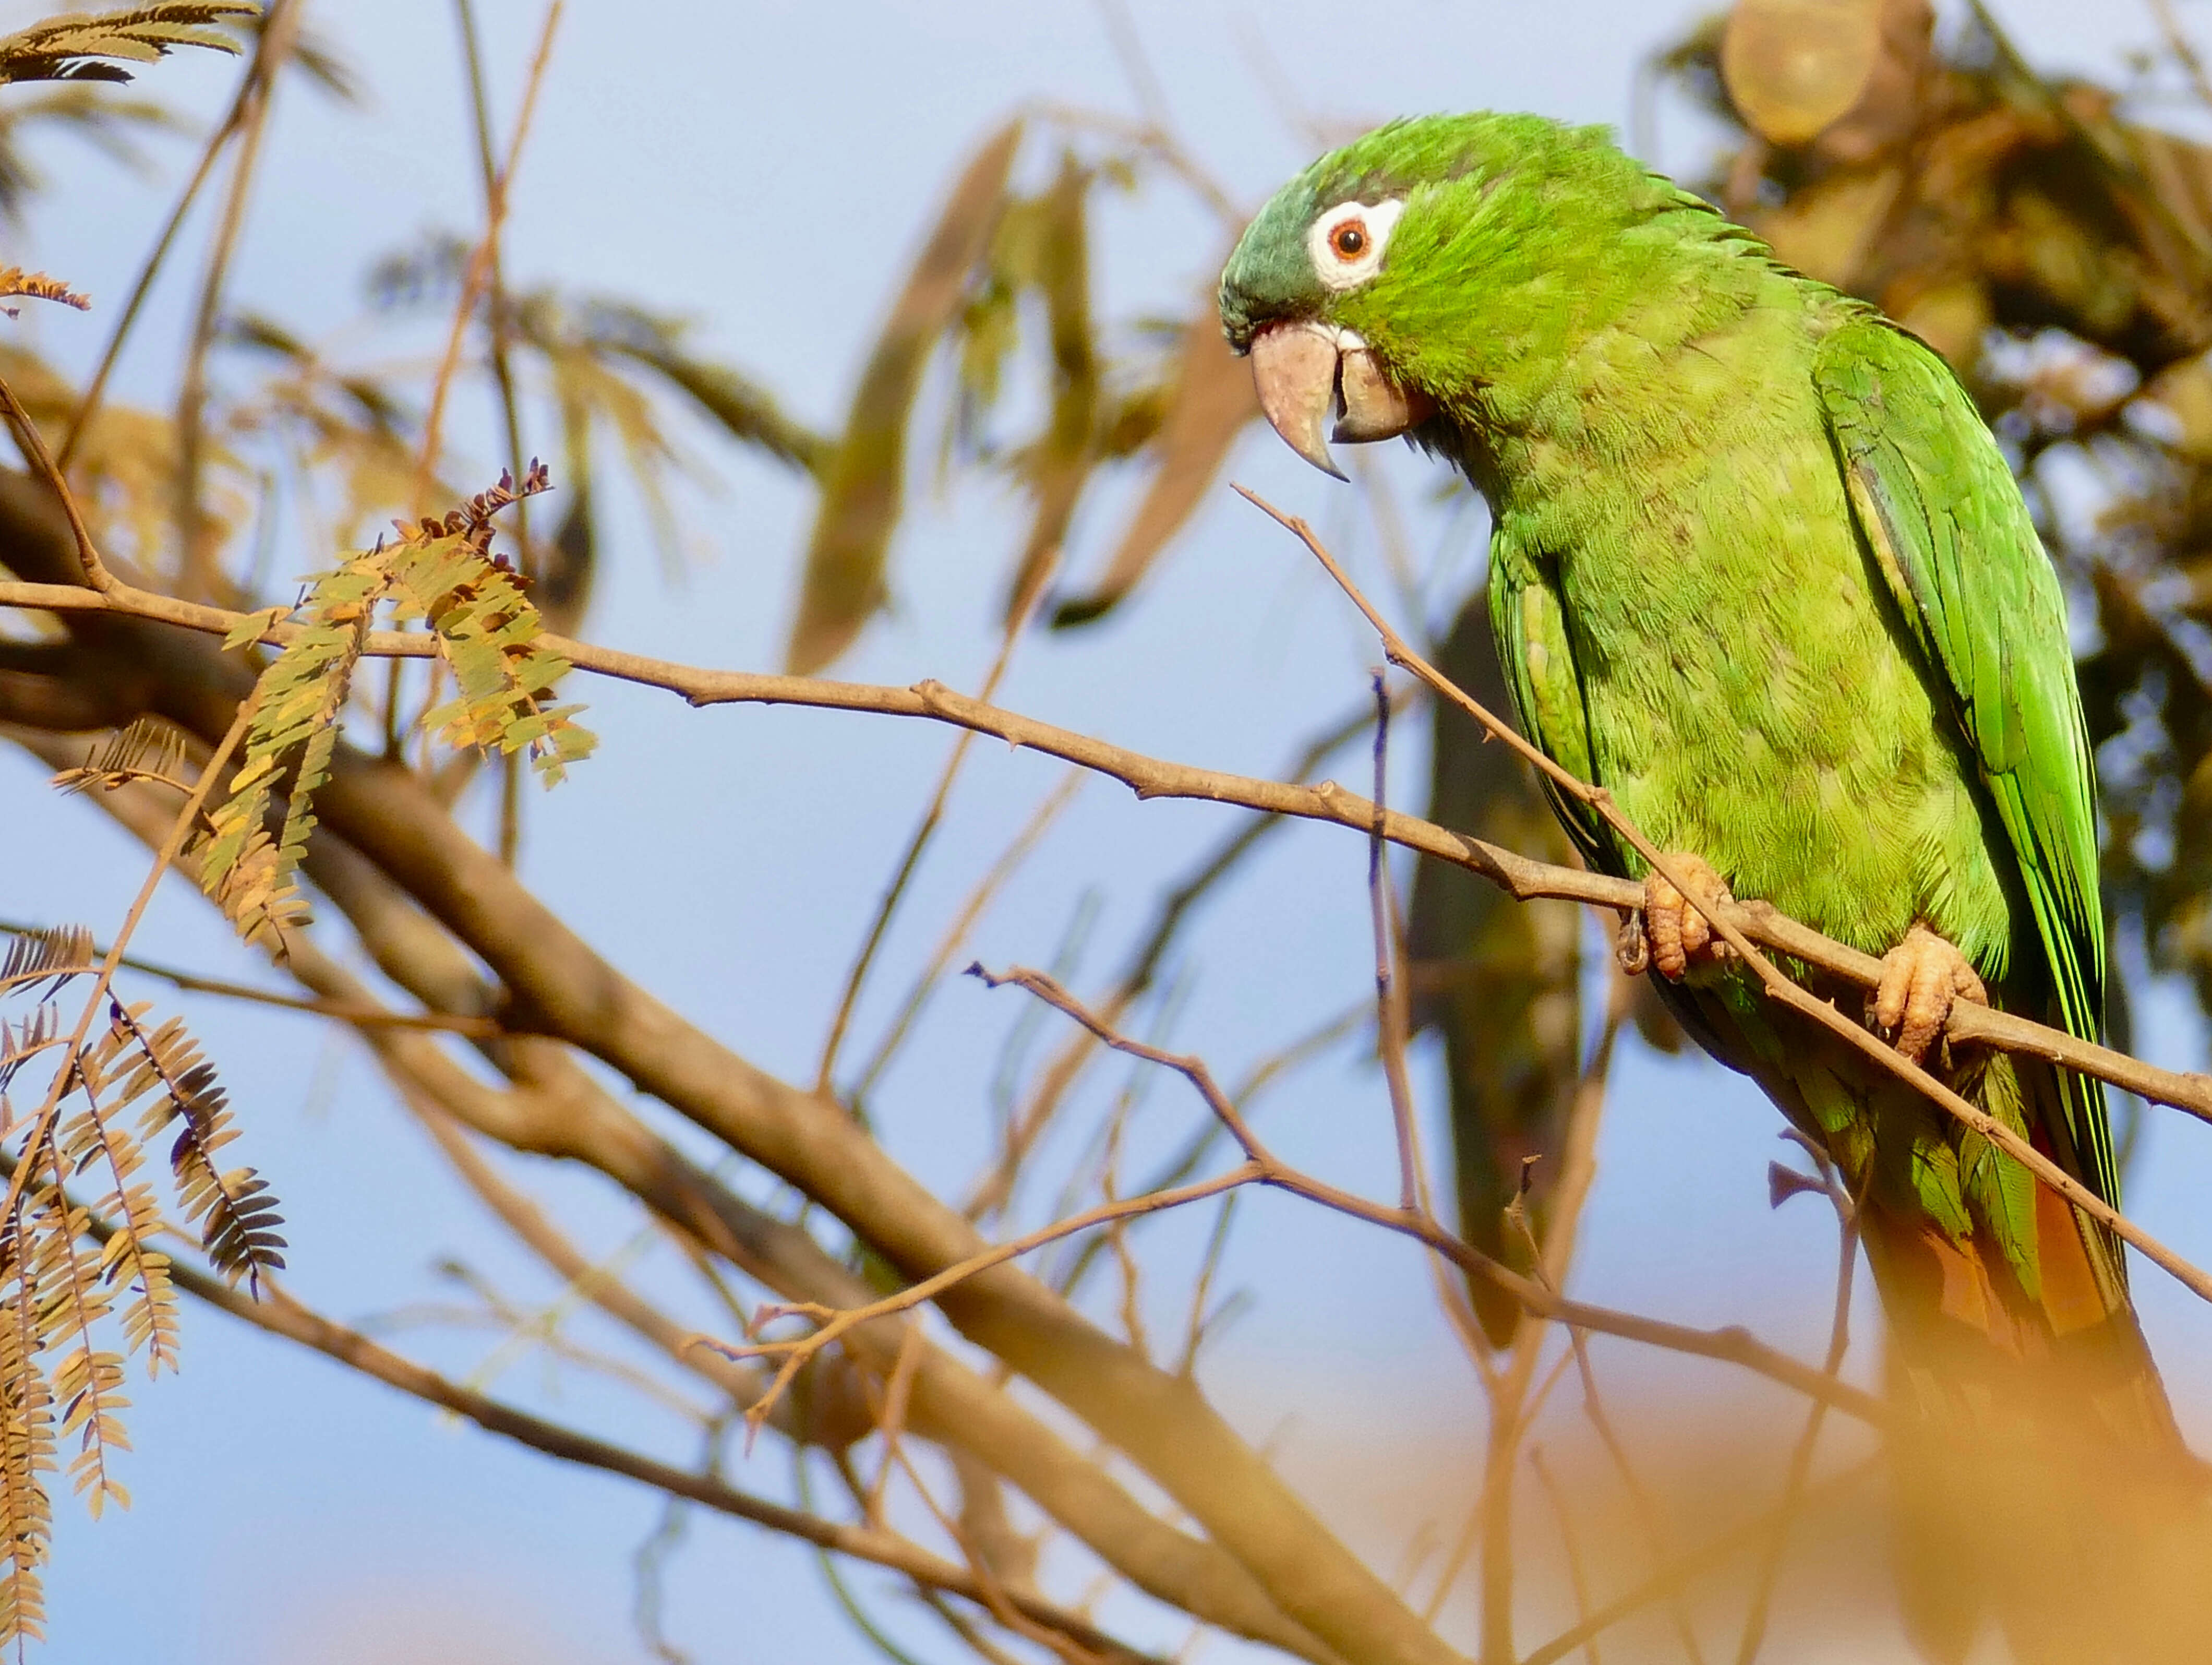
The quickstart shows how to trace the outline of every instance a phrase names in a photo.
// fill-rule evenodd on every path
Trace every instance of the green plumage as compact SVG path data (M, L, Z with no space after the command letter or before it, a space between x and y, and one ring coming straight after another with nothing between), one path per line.
M1587 131L1527 117L1486 115L1395 123L1320 161L1269 203L1237 248L1221 284L1224 325L1240 349L1269 324L1314 321L1356 332L1389 377L1438 407L1412 436L1465 471L1493 508L1491 614L1520 722L1531 738L1575 775L1601 784L1658 848L1702 854L1742 898L1762 898L1832 937L1881 956L1922 922L1966 953L2000 1006L2097 1037L2105 971L2092 775L2058 583L1997 446L1948 366L1865 305L1778 264L1757 240ZM1756 1078L1903 1237L1931 1232L1974 1255L2026 1309L2046 1297L2033 1178L1892 1077L1762 997L1740 966L1698 969L1669 998L1708 1049ZM2099 1086L2002 1054L1960 1060L1954 1083L2112 1201L2118 1183ZM1404 202L1376 274L1335 289L1318 276L1307 228L1337 204ZM2127 1309L2118 1247L2076 1220L2066 1247L2108 1312ZM1640 878L1638 858L1578 805L1553 805L1593 866Z

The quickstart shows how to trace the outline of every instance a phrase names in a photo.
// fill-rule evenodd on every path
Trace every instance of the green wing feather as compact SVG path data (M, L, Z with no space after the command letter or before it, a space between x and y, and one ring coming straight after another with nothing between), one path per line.
M1911 638L1948 692L2011 847L2044 949L2060 1022L2069 1033L2094 1042L2100 1033L2106 960L2099 889L2093 757L2074 675L2061 586L2003 457L1964 388L1937 355L1905 331L1870 315L1846 323L1820 345L1814 375L1860 531L1891 588ZM2061 1071L2069 1141L2085 1183L2117 1205L2118 1178L2100 1085Z
M1489 590L1492 633L1525 738L1567 771L1585 782L1595 780L1586 703L1556 589L1538 574L1535 557L1502 519L1493 530ZM1587 803L1567 798L1547 775L1540 781L1554 812L1587 862L1599 872L1618 871L1603 837L1601 823Z

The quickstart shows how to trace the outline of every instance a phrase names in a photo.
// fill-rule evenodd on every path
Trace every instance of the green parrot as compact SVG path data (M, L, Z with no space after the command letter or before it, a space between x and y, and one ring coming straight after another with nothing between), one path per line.
M1528 737L1574 775L1598 784L1707 898L1757 898L1885 962L1868 1021L2109 1201L2118 1194L2101 1085L2035 1059L1940 1044L1953 1000L1980 1000L2095 1039L2106 977L2093 774L2059 583L1998 446L1944 361L1869 306L1783 266L1755 236L1588 130L1525 115L1480 114L1395 121L1319 160L1268 202L1242 237L1220 281L1219 311L1231 347L1249 355L1265 415L1299 455L1335 474L1328 443L1404 436L1461 470L1492 508L1489 614L1516 716ZM2118 1243L1905 1084L1761 993L1692 908L1584 805L1552 792L1552 807L1590 866L1646 885L1636 939L1675 1016L1711 1054L1755 1079L1797 1129L1826 1150L1850 1192L1909 1393L1968 1401L1996 1382L2061 1382L2064 1411L2118 1449L2181 1450L2162 1386L2136 1322ZM1856 1012L1862 994L1792 967L1807 986Z

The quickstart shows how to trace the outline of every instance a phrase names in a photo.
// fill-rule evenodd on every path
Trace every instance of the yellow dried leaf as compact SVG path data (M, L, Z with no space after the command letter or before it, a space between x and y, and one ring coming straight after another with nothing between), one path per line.
M56 301L80 310L89 310L89 298L70 289L64 282L41 272L28 272L17 265L0 266L0 297L24 296Z
M787 664L794 673L813 673L842 653L884 599L884 559L900 510L907 420L924 368L940 334L956 314L972 271L985 253L1004 205L1006 180L1024 129L1018 119L1000 129L976 153L954 185L871 355L850 409L844 434L823 471L822 498L808 550L798 612L787 647Z
M1849 290L1858 285L1868 258L1897 200L1904 179L1902 168L1893 166L1870 171L1840 173L1803 191L1757 222L1757 228L1783 262L1812 276Z
M1882 0L1739 0L1726 22L1720 61L1729 94L1747 121L1768 140L1784 145L1803 144L1856 106L1879 63L1881 48Z
M1201 499L1240 430L1260 412L1249 367L1230 353L1211 304L1202 307L1184 331L1176 392L1158 443L1158 462L1148 490L1105 571L1089 594L1064 602L1053 617L1055 628L1088 623L1113 607L1133 587Z
M2169 442L2176 452L2198 463L2212 461L2212 368L2201 355L2171 365L2154 378L2140 396L2147 403L2158 407L2168 419L2165 426Z

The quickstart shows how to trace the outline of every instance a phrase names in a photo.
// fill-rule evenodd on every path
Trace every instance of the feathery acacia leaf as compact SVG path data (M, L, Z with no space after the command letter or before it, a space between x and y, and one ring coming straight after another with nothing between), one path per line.
M148 1008L111 1004L112 1036L126 1039L135 1049L135 1066L110 1108L117 1114L155 1091L141 1116L141 1136L149 1140L178 1124L169 1159L184 1216L198 1227L211 1265L234 1283L244 1279L258 1296L261 1276L283 1268L282 1217L266 1185L250 1167L223 1170L216 1158L238 1135L230 1121L226 1092L179 1019L171 1018L149 1030L143 1022Z
M573 719L580 707L548 705L544 699L568 665L538 643L543 626L518 577L489 553L495 514L520 498L548 489L544 465L535 464L519 487L508 476L441 519L397 524L398 537L353 555L313 580L301 607L301 631L258 678L241 763L196 845L203 884L245 939L282 951L284 933L308 918L295 876L314 826L313 795L327 777L355 671L380 605L391 604L397 620L425 619L459 694L423 720L451 744L510 754L526 750L549 786L593 749L594 737ZM234 641L252 640L270 621L258 615L234 635Z
M57 990L64 981L94 969L92 936L88 929L81 926L64 926L11 933L8 951L0 963L0 997L23 994L37 1000Z
M440 522L427 521L385 550L400 620L420 617L428 621L459 691L456 698L427 714L423 721L453 744L508 754L526 750L540 777L550 786L565 778L566 766L591 754L596 738L572 720L580 705L547 706L542 699L569 667L562 657L536 644L543 626L517 575L487 555L493 517L501 507L549 488L544 465L533 463L519 488L508 477Z
M161 785L187 793L191 788L182 777L186 739L182 731L162 718L143 714L95 744L82 766L57 773L50 783L65 793L80 793L96 787L111 791L133 781Z
M0 1129L11 1124L13 1119L4 1094L15 1077L31 1058L61 1043L58 1014L52 1004L42 1004L29 1016L13 1024L0 1018Z
M103 14L70 13L49 19L0 38L0 82L76 80L129 81L132 74L111 60L151 64L179 46L195 46L234 54L240 49L237 39L218 26L259 15L259 6L234 0L170 0L159 3Z
M1158 454L1152 479L1127 531L1093 587L1083 595L1068 598L1055 609L1051 621L1056 629L1092 622L1113 608L1133 588L1200 503L1241 430L1260 413L1249 370L1230 352L1210 302L1185 326L1172 396L1155 444Z

